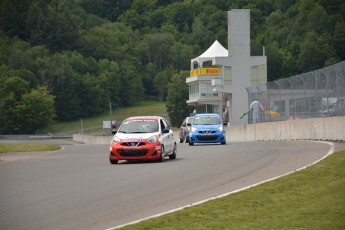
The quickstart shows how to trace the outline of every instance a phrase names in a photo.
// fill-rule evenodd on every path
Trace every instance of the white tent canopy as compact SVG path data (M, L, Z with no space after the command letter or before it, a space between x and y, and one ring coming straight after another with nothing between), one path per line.
M228 50L226 49L216 40L205 52L196 58L192 59L191 62L191 66L193 70L193 63L198 63L198 66L201 67L203 66L203 62L211 60L215 57L228 57Z

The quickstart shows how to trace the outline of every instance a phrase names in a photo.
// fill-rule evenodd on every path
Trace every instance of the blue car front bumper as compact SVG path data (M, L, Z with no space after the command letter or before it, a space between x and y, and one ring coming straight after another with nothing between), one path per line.
M189 135L189 140L190 144L199 143L220 143L225 144L226 142L225 132L223 131L205 131L201 130L197 132L190 132Z

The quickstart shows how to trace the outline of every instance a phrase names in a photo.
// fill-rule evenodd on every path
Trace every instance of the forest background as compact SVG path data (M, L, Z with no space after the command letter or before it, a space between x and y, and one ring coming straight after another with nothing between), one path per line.
M234 9L250 9L251 27L251 55L261 55L265 46L267 58L268 81L284 78L332 65L345 59L345 3L341 0L291 0L285 1L265 0L120 0L2 0L0 4L0 134L15 134L34 133L49 126L55 121L69 121L96 115L108 110L110 102L113 107L130 106L143 99L154 98L167 101L167 110L173 126L177 126L191 110L186 103L188 96L188 87L184 80L189 76L190 60L201 55L216 39L227 49L227 11Z

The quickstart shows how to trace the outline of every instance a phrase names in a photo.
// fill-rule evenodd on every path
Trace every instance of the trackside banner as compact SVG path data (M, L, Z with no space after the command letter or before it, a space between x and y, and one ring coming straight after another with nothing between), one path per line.
M217 75L221 74L221 69L219 68L200 68L192 70L190 72L190 77L196 76L199 75Z

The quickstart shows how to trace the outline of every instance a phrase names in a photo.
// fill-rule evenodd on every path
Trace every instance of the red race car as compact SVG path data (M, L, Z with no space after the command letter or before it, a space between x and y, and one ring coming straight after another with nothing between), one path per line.
M167 156L171 159L175 159L177 150L176 147L176 142L173 133L169 124L163 117L155 116L141 116L139 117L130 117L124 120L111 141L109 159L111 164L117 164L119 160L156 160L163 162L165 157Z

